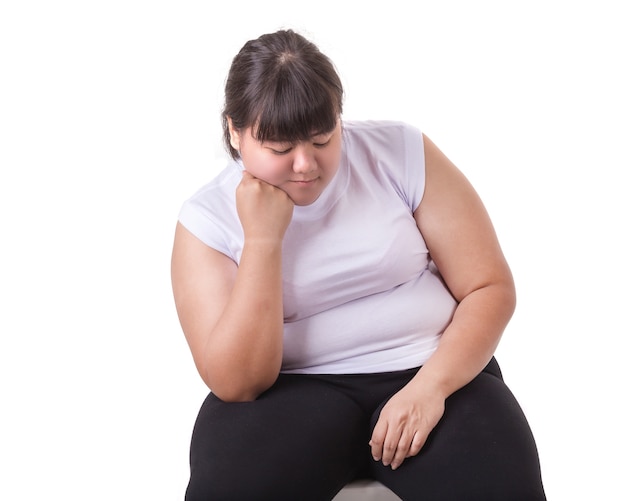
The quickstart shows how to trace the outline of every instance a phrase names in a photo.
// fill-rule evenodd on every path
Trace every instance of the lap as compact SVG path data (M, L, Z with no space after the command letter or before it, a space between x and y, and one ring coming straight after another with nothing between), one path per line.
M542 487L539 464L535 443L522 409L499 375L499 369L495 366L496 371L480 373L474 380L447 399L444 415L429 437L424 447L417 456L408 459L395 471L371 460L371 475L393 490L404 500L511 501L515 500L532 501L545 499ZM372 417L372 429L380 409Z
M416 371L375 375L345 375L329 376L281 375L275 385L252 403L224 403L212 394L208 396L199 413L191 443L191 475L186 501L210 499L229 500L329 500L348 482L358 474L379 480L393 490L403 499L468 501L474 499L503 501L521 499L531 501L544 499L535 444L522 410L502 379L495 359L476 379L448 398L444 415L419 454L407 460L395 471L371 459L368 443L372 429L384 402L408 381Z
M293 375L282 375L273 387L253 402L239 403L224 403L212 394L207 397L200 411L193 433L190 458L191 462L191 478L187 494L187 500L203 499L272 500L290 499L315 500L331 499L342 486L353 478L366 449L369 418L353 400L333 387L310 378Z

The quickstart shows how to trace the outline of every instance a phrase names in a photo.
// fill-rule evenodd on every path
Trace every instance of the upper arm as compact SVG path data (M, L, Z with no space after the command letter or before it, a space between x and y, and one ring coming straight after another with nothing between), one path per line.
M196 366L204 379L205 349L208 337L222 314L234 283L237 267L236 263L224 254L207 246L185 228L181 223L177 223L171 262L171 278L176 307L181 326L191 350Z
M510 270L502 252L494 229L485 207L473 187L465 177L455 166L434 144L431 140L424 135L424 146L426 170L425 192L420 204L414 213L415 220L424 238L432 258L453 295L459 301L473 291L492 284L501 284L514 295L514 288Z

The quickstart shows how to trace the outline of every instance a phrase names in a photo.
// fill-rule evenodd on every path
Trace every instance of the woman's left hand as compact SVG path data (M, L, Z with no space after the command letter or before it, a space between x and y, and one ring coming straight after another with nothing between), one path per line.
M389 399L383 408L373 431L370 443L372 456L377 461L381 460L385 466L391 465L391 469L397 469L407 457L415 456L421 450L433 428L437 425L443 414L445 406L445 398L435 394L426 392L410 383Z

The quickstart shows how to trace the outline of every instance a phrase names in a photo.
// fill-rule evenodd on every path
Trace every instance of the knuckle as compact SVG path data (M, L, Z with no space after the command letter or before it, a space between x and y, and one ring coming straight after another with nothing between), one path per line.
M425 440L421 438L418 438L413 441L410 448L410 451L412 455L416 455L422 448L425 442Z
M396 446L389 443L385 443L383 448L385 452L395 452L396 448Z
M381 448L383 444L381 443L383 442L377 439L372 439L370 443L371 446L375 448Z
M409 449L410 445L405 443L399 443L396 450L398 455L406 455L406 454Z

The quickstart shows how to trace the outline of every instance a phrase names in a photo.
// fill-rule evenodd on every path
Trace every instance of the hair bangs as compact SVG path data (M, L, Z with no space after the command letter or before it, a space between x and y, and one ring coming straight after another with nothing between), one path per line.
M289 71L281 71L273 84L273 92L267 92L265 100L260 106L253 132L254 137L259 141L296 142L309 139L312 135L328 133L334 129L341 111L333 90L319 81L319 77L305 78L307 75L298 74L299 78L293 78Z

